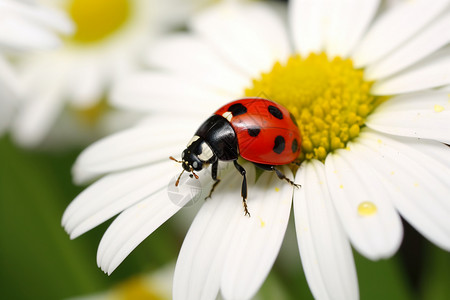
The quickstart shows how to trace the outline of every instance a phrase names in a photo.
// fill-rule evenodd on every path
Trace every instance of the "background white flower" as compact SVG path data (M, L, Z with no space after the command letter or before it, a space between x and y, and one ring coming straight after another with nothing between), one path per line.
M21 87L16 70L10 61L11 56L22 54L27 51L52 48L59 46L62 43L56 33L63 33L68 34L72 32L73 28L72 24L62 12L38 5L32 1L21 1L1 0L0 3L0 135L5 131L12 117L19 98L21 94Z
M21 71L24 78L25 100L14 121L12 131L14 139L22 146L37 146L53 132L51 138L67 136L63 142L70 143L77 139L79 133L81 141L94 139L135 122L138 116L113 113L109 114L108 100L109 90L117 81L140 68L142 51L157 36L162 35L169 30L182 25L187 13L197 8L207 1L183 1L177 0L161 1L117 0L112 1L58 0L40 0L48 6L65 10L78 28L72 37L65 37L62 47L53 51L42 52L31 56L21 62Z
M351 57L356 67L365 69L365 80L376 80L371 89L372 95L397 95L377 107L367 118L361 130L344 148L325 153L324 164L316 158L304 161L294 180L303 186L294 192L294 214L300 253L309 285L315 298L358 299L357 279L350 245L366 257L375 260L393 255L401 244L402 230L399 213L430 241L450 251L449 184L444 180L450 172L449 149L444 143L449 143L450 126L448 90L428 90L450 84L450 52L446 46L450 37L444 30L450 22L449 1L416 1L399 3L376 17L379 1L291 1L288 13L295 51L291 49L286 28L279 16L263 4L228 4L215 7L194 18L191 23L192 34L181 34L162 40L147 56L149 62L165 71L150 71L129 78L115 90L114 101L118 106L154 113L168 113L91 145L80 157L73 169L76 182L84 182L103 176L78 197L66 210L62 225L74 238L124 210L108 229L100 244L97 260L100 267L109 274L144 239L178 210L169 199L164 186L176 172L177 166L167 160L167 156L181 151L200 123L222 104L245 95L245 90L264 74L268 76L277 60L286 65L291 53L309 54L324 51L329 56ZM252 218L244 218L239 197L240 177L233 172L226 173L214 196L203 204L184 241L176 267L174 283L174 297L193 298L214 298L220 290L226 299L248 299L254 295L266 277L278 253L290 213L292 190L270 173L263 173L256 182L253 167L247 166L251 184L248 203ZM160 99L162 103L157 105L147 99ZM267 92L274 100L280 96ZM296 84L287 87L295 92Z

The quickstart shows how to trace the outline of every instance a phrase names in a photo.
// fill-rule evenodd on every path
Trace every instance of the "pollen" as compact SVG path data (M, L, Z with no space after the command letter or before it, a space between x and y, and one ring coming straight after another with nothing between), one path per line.
M377 211L377 207L374 203L367 201L363 202L361 202L358 206L357 210L359 215L364 217L374 215Z
M444 111L444 107L440 105L436 105L438 104L434 105L434 111L436 112L440 112Z
M336 57L330 60L323 52L322 54L311 54L305 58L298 55L293 55L283 64L277 61L270 72L260 74L259 78L253 79L252 86L245 90L245 96L250 97L266 96L270 99L283 105L295 116L302 136L302 150L299 157L300 161L312 159L317 159L324 161L327 155L334 150L341 148L345 149L348 142L358 136L365 122L367 116L373 111L376 106L387 98L375 97L369 93L373 82L364 81L363 70L354 68L352 60Z
M100 41L114 33L125 24L129 17L131 9L131 5L129 0L73 0L68 3L67 11L77 28L75 33L71 38L72 41L76 43L91 43Z

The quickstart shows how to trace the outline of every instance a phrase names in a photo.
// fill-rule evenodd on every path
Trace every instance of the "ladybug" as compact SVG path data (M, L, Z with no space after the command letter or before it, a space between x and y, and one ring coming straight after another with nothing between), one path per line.
M176 183L178 185L180 177L184 171L190 172L193 177L198 178L194 171L199 171L212 164L212 178L215 182L208 197L210 197L214 189L220 181L217 175L219 161L233 161L234 165L243 177L241 192L245 214L250 216L247 206L247 186L246 171L238 162L239 156L253 163L262 170L275 171L280 179L285 180L295 187L300 187L285 176L276 166L288 164L294 162L299 155L301 142L301 137L295 117L284 107L272 101L261 98L244 98L229 103L219 109L201 125L181 155L182 161L179 161L172 157L169 158L182 164L183 169Z

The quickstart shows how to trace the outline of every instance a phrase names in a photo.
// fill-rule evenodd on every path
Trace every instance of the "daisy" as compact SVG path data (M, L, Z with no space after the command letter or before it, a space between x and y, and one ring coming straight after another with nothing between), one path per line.
M78 0L40 0L47 5L64 10L70 16L76 27L75 34L65 37L63 46L54 51L42 52L23 61L21 66L26 93L24 102L13 124L12 133L16 141L23 146L37 146L46 138L52 129L58 130L62 127L70 127L66 124L62 125L57 121L61 119L67 123L77 124L81 131L91 132L104 125L97 123L109 108L105 104L109 87L114 85L120 78L139 68L142 49L156 36L162 34L172 26L178 25L188 9L195 7L195 1L190 5L181 0L161 1L117 0L100 1ZM73 138L73 132L68 135Z
M17 99L19 97L21 88L16 71L8 58L12 55L18 55L27 51L53 48L58 46L62 43L56 33L64 33L68 34L72 32L73 28L71 23L64 14L59 11L38 5L32 1L26 2L22 1L0 0L0 135L4 132L9 124L11 118L14 111Z
M181 167L168 160L168 156L181 152L199 125L219 107L236 98L265 96L286 106L297 119L302 135L301 167L293 174L287 166L283 172L303 187L295 189L268 172L256 175L250 163L244 165L248 173L250 218L244 216L240 196L241 176L226 165L212 198L203 203L185 238L176 265L173 291L175 299L214 299L219 292L227 299L250 299L263 283L278 254L288 222L292 204L301 259L312 294L318 299L356 299L359 295L352 247L369 259L376 260L392 256L398 249L403 235L400 215L437 246L450 251L450 203L447 199L450 185L446 180L450 174L449 148L444 143L450 143L450 106L448 92L450 81L450 50L446 45L450 39L447 30L450 24L449 1L410 1L398 3L384 11L379 11L379 1L290 1L288 9L289 23L287 29L281 16L263 3L223 3L194 17L190 25L192 33L175 35L161 41L147 56L148 63L162 71L150 71L133 76L117 87L113 99L118 106L159 115L134 127L93 144L80 155L73 169L75 181L81 183L102 177L90 186L69 205L63 217L63 225L73 239L122 211L108 229L100 243L97 258L98 266L110 274L140 242L180 209L181 204L202 198L211 186L209 170L199 174L199 188L185 191L186 197L175 203L169 193ZM186 186L194 185L195 179L182 177Z

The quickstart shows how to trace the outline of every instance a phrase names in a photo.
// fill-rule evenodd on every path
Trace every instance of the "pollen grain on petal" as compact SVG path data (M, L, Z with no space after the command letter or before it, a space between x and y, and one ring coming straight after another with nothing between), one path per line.
M434 111L438 113L444 111L444 107L440 105L436 104L435 106L434 104Z
M363 217L370 216L374 215L377 211L377 206L373 203L368 201L364 201L359 204L357 210L358 214Z

